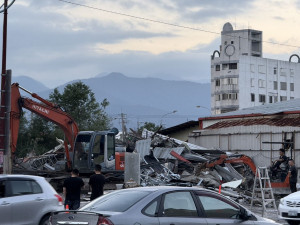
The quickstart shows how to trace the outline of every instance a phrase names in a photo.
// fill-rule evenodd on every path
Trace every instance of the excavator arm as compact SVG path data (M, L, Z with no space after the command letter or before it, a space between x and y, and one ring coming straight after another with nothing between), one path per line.
M52 122L60 127L63 131L65 135L65 139L64 143L68 167L71 168L71 161L69 152L68 143L69 143L71 147L72 152L74 148L75 139L79 131L78 127L75 121L69 115L56 105L42 98L36 94L32 93L27 90L23 88L17 83L13 83L11 87L11 123L10 127L11 133L11 149L13 154L15 154L18 137L21 113L22 113L22 107L42 117L47 120ZM21 97L20 93L20 89L30 94L33 98L37 99L43 103L37 102L29 98Z

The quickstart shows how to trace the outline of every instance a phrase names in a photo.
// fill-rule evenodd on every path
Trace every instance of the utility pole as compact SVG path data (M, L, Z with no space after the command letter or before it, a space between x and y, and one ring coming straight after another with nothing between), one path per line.
M0 116L0 150L2 157L3 162L0 162L3 166L3 173L11 173L11 169L10 162L11 162L10 151L9 147L7 148L5 147L9 146L10 141L9 136L9 122L6 121L7 117L9 117L9 113L10 109L7 111L7 105L6 107L7 102L6 89L6 79L7 75L6 66L6 61L7 39L7 9L8 7L7 0L4 0L4 9L3 14L4 12L3 29L3 36L2 57L2 62L1 83L1 95ZM6 127L8 123L8 135Z
M122 113L121 114L122 128L122 140L124 143L125 139L126 138L124 138L127 132L126 125L126 114Z

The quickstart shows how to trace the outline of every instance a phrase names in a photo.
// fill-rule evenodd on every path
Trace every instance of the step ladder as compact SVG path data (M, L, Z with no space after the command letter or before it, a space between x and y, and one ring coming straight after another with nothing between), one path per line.
M257 167L254 181L253 188L251 204L250 210L252 210L252 208L254 200L259 200L262 204L263 208L262 211L262 215L263 217L266 212L270 212L277 213L277 208L270 180L268 172L267 167ZM261 199L260 199L256 197L260 194L261 195ZM267 208L268 205L268 210Z

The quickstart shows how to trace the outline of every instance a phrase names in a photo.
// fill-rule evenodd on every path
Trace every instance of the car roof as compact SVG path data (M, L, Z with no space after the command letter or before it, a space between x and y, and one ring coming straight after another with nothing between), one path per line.
M29 178L37 180L38 179L44 179L43 177L32 175L16 174L0 174L0 178Z
M190 187L172 186L149 186L147 187L138 187L134 188L124 189L122 190L135 191L137 190L142 191L161 191L184 190L198 190L205 191L214 192L214 191L198 187Z

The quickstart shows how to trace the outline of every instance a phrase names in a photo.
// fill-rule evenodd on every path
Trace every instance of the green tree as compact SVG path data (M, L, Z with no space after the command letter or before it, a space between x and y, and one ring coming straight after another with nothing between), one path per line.
M111 121L109 117L105 111L105 109L109 104L108 100L105 98L100 104L97 102L94 94L88 86L81 82L77 82L72 84L68 84L64 89L62 95L57 88L50 94L50 101L57 104L73 118L77 124L80 130L104 130L109 129Z

